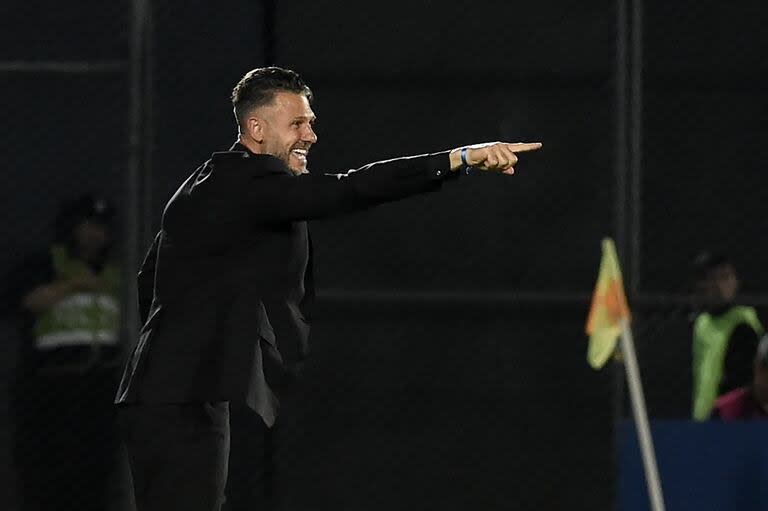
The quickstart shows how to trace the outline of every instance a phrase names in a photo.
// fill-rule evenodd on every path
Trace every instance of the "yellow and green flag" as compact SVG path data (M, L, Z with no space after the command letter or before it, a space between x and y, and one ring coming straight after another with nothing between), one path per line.
M621 272L613 239L607 238L602 241L602 256L597 283L593 295L585 332L590 336L587 357L589 364L596 369L603 367L614 351L621 332L620 319L630 320L630 314L626 299Z

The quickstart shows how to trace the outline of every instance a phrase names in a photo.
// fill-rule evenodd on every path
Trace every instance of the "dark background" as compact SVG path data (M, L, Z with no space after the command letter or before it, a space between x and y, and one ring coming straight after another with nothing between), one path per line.
M145 251L163 205L183 179L213 151L226 149L237 136L228 97L235 82L252 67L274 64L299 70L315 92L319 142L311 153L311 171L343 171L375 160L491 140L544 141L542 151L522 157L514 178L480 175L464 179L435 194L383 206L360 215L312 224L320 302L313 334L313 355L302 392L290 406L284 433L291 439L292 473L303 489L291 497L300 506L334 509L613 509L615 476L613 432L616 387L611 368L596 373L586 366L584 325L603 235L619 236L621 257L632 264L626 274L649 410L653 417L687 417L690 371L686 287L689 260L706 246L731 254L742 277L746 302L768 304L764 225L767 96L759 77L765 74L767 8L758 0L729 4L695 1L629 3L625 20L621 1L456 2L406 1L333 3L313 1L152 2L141 53L140 212L130 198L130 56L131 2L12 0L0 7L0 79L4 118L0 133L4 169L0 197L4 249L0 254L3 274L25 254L48 243L57 202L88 190L112 198L125 217L139 219L138 237L125 228L123 247ZM12 327L3 323L3 391L13 372ZM8 425L2 424L3 493L12 499ZM643 141L634 173L621 149L630 137ZM641 99L624 140L621 135L630 98ZM633 22L643 33L622 50L622 35ZM639 94L620 78L625 70L642 87Z

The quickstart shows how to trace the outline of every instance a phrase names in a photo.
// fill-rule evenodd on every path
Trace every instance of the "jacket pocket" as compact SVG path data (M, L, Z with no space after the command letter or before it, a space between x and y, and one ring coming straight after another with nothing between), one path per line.
M273 347L277 347L276 337L268 316L266 310L264 303L260 301L256 309L256 333L265 341Z
M276 337L274 331L271 326L268 322L260 322L257 334L265 341L273 347L277 347Z

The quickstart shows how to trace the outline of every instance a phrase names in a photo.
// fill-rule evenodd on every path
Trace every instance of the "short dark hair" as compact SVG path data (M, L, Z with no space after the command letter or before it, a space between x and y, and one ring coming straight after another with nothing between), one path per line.
M272 103L275 93L281 91L292 92L305 95L310 102L313 97L311 90L296 71L273 66L253 69L244 75L233 89L231 97L235 115L238 122L241 126L246 115L254 109Z
M695 258L691 267L691 279L694 284L705 280L710 277L711 272L716 269L726 265L732 265L732 262L725 254L707 251L701 251Z

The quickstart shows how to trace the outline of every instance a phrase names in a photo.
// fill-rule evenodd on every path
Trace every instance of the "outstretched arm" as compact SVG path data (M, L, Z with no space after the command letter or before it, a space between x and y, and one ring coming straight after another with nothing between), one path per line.
M460 147L447 152L412 157L400 158L373 163L344 174L335 174L291 176L285 173L268 175L255 179L253 187L246 192L249 196L248 207L251 214L261 221L301 220L328 216L356 210L438 189L445 178L463 167L462 151L467 165L482 171L499 172L510 175L514 173L514 166L518 161L517 154L539 149L542 143L510 143L494 142Z
M237 239L249 223L266 224L322 218L351 212L414 195L438 190L444 182L466 165L484 171L512 174L520 153L540 149L541 143L510 143L495 142L465 146L438 153L379 161L343 174L327 174L309 173L296 176L289 171L281 160L269 155L239 155L235 152L217 153L205 167L213 167L206 176L184 193L178 192L164 213L163 226L178 241L186 239L199 243L203 240L227 243ZM142 293L142 311L146 311L151 301L154 253L150 250L144 284L139 286L147 293Z

